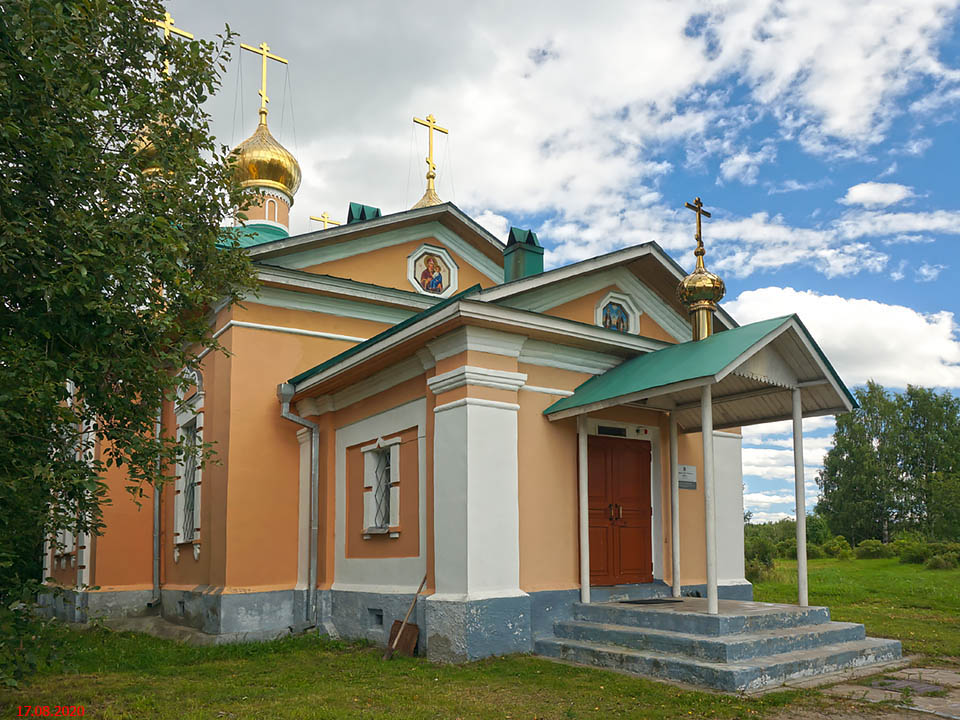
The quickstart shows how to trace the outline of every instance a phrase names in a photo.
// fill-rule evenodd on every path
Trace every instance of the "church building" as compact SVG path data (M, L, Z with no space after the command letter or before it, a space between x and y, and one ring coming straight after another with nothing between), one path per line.
M412 209L384 216L377 208L351 202L345 223L294 236L288 234L290 209L302 177L298 162L269 132L264 102L256 132L236 148L241 181L258 192L245 240L261 286L240 304L210 309L210 331L228 353L208 353L188 392L162 409L162 432L196 443L213 443L217 461L180 467L152 503L137 507L125 493L122 470L110 469L113 504L105 507L103 536L71 538L72 548L46 553L45 571L67 590L54 610L70 620L154 614L225 641L265 639L307 629L382 644L413 602L420 652L433 659L456 661L527 651L592 663L574 635L554 631L593 618L590 608L653 609L652 600L690 602L698 623L721 622L753 594L744 574L741 426L793 418L797 445L797 506L802 529L804 513L801 418L850 411L855 400L796 315L741 326L721 306L724 282L706 269L699 197L689 207L697 214L695 269L689 274L654 241L547 271L536 232L511 227L506 245L453 204L437 197L432 151L433 115L422 121L431 136L426 193ZM899 644L873 640L844 661L859 665L899 655ZM807 608L805 551L801 542L798 625L825 621L821 608Z

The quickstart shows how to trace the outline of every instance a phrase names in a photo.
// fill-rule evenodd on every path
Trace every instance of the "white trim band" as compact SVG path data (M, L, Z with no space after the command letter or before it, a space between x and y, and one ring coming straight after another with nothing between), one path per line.
M462 399L434 407L434 413L438 413L469 405L516 411L520 410L519 404L475 398L462 398Z
M574 391L555 388L527 385L525 385L519 389L521 390L534 392L538 392L544 394L565 397L573 396Z
M427 380L428 387L437 395L468 385L480 386L511 391L518 391L525 383L528 376L524 373L502 371L472 366L463 366L436 376Z

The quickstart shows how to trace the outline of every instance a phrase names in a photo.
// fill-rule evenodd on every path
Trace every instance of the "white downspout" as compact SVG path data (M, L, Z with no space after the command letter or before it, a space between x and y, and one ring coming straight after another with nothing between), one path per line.
M318 538L319 454L319 425L295 414L290 411L290 404L296 388L290 383L282 383L277 386L277 394L281 404L281 414L283 418L307 428L311 430L310 471L310 529L308 551L308 589L304 620L306 628L319 625L316 598L317 593L318 559L317 547Z

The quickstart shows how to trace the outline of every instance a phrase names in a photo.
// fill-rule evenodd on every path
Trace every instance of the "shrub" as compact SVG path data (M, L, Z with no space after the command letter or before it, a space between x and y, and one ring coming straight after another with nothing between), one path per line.
M960 555L960 543L952 542L933 542L928 544L931 550L931 555L937 555L956 556Z
M776 547L772 541L768 538L763 536L755 536L746 540L745 545L745 559L748 561L756 561L768 569L772 568L774 563L774 558L776 554Z
M938 570L943 570L956 569L958 565L956 556L952 555L941 554L931 556L924 564L927 569Z
M745 577L750 583L755 584L768 578L772 571L772 564L768 566L756 559L749 559L745 565Z
M860 542L856 549L856 557L860 559L889 558L894 556L894 548L875 539L868 539Z
M853 557L852 549L848 541L841 535L837 535L822 545L822 549L828 556L843 559L848 559Z
M933 555L932 549L926 543L914 542L906 542L902 547L899 553L900 562L906 564L922 564Z
M796 559L797 555L797 546L795 538L791 538L780 541L776 546L776 551L777 557L787 559Z
M821 546L816 544L808 544L807 549L807 555L808 559L820 559L826 557L826 555Z

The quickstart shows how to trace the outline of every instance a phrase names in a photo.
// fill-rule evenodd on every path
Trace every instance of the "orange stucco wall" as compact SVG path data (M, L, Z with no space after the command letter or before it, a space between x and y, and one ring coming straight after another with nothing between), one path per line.
M415 290L408 279L407 274L408 263L407 258L424 244L431 245L445 249L453 259L458 268L458 290L462 291L475 284L479 284L484 287L489 287L495 284L491 279L477 270L458 254L434 238L426 235L424 238L305 268L304 271L331 275L377 285L411 291Z
M614 284L597 291L580 297L547 310L545 314L595 325L596 317L596 306L609 292L614 291L624 292ZM642 313L639 320L638 335L661 340L667 342L677 342L665 330L649 317L648 313Z
M259 198L245 213L250 222L258 220L267 220L278 223L285 227L289 227L289 206L285 201L272 196L264 196ZM267 200L273 200L276 205L276 214L273 213L273 204L271 203L271 211L268 217L267 208Z
M92 569L90 584L102 590L144 588L152 587L153 577L153 487L146 485L142 486L143 495L138 498L127 491L128 482L125 469L114 465L105 471L104 480L108 488L109 504L103 506L104 533L93 540Z

